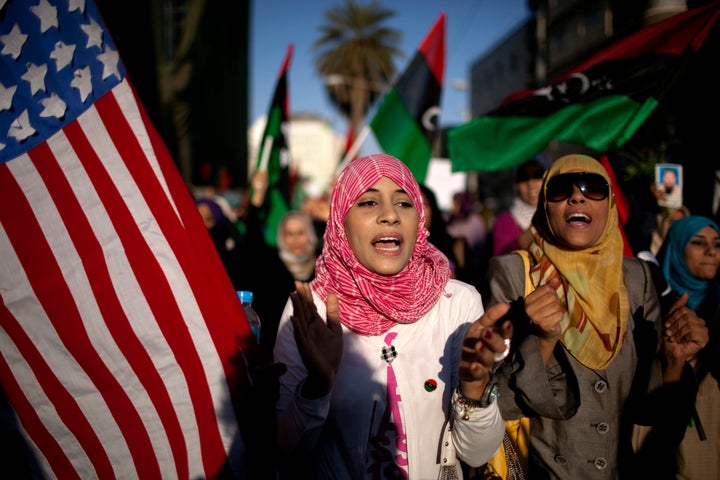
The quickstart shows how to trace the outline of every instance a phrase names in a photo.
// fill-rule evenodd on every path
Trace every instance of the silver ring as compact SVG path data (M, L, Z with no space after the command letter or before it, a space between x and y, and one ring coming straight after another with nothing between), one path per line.
M496 353L494 357L495 362L499 362L503 360L509 355L510 349L510 340L511 339L508 338L504 339L505 347L506 347L504 351L499 353Z

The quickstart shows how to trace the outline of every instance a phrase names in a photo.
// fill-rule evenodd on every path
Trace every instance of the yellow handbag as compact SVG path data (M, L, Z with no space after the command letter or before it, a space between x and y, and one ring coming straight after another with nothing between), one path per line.
M530 434L530 420L527 416L519 419L505 421L505 433L502 445L493 458L488 462L484 477L486 479L520 480L527 478L527 470ZM531 265L529 253L524 250L516 250L523 260L526 275L525 286L525 297L534 290L529 274Z

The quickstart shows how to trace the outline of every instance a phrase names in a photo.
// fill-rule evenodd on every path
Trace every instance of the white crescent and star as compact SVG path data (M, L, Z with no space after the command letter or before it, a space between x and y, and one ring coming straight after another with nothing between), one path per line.
M433 118L438 117L441 111L438 106L432 106L426 110L423 114L421 118L421 123L423 127L429 131L432 131L436 129L436 125L432 122Z
M590 87L590 82L588 78L585 74L581 73L574 73L576 74L572 74L570 78L576 78L580 80L582 86L578 94L582 95L588 91Z
M581 96L588 92L591 86L591 83L587 75L581 72L570 75L566 80L553 85L548 85L535 90L533 94L535 96L543 96L549 101L559 100L566 102L570 100L568 97L569 86L569 82L573 80L579 80L580 84L580 90L572 92L572 96Z

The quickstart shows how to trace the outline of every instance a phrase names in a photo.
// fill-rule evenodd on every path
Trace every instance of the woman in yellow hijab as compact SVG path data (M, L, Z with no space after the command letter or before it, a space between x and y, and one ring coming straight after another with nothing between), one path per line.
M516 326L513 351L497 372L501 394L499 405L505 420L530 417L529 453L525 467L530 478L576 479L581 478L615 479L630 475L633 454L630 442L633 423L650 422L639 415L650 411L642 406L648 395L666 385L679 383L688 360L707 342L707 331L701 320L682 307L668 317L663 328L658 300L648 267L642 260L623 258L623 241L618 225L618 214L608 175L599 162L586 155L568 155L555 161L545 176L537 209L532 224L533 241L526 251L492 258L488 272L489 304L518 300L513 321ZM672 414L673 406L653 405L667 415Z

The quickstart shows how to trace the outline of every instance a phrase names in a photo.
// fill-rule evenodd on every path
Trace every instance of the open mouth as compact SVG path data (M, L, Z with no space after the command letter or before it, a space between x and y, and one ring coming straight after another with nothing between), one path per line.
M373 247L378 248L376 249L387 251L392 251L400 249L400 239L393 237L380 237L372 242Z
M590 224L593 220L588 216L584 214L580 213L576 213L571 215L566 218L566 222L569 223L576 222Z

